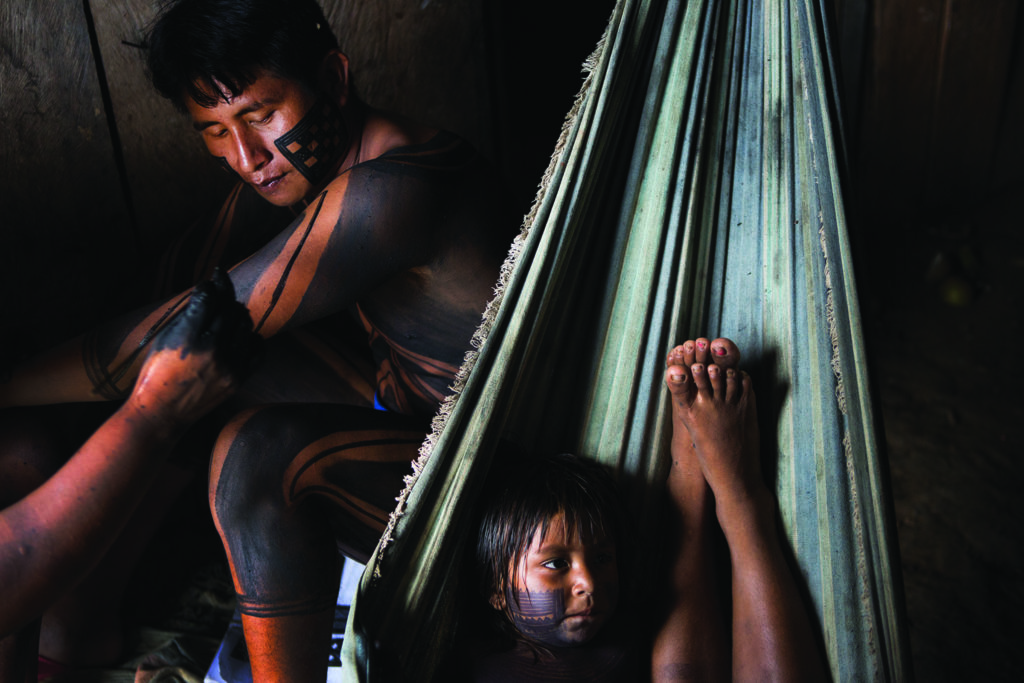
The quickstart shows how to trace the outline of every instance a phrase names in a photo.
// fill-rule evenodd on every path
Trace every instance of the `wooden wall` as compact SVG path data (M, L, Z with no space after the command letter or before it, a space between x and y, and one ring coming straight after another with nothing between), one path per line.
M1022 177L1019 160L1024 152L1024 52L1021 45L1021 27L1024 16L1018 0L876 0L868 29L857 157L862 199L874 214L906 215L968 211L994 194L1021 187Z
M95 300L82 298L79 311L48 310L43 302L61 299L65 291L95 291L105 279L104 263L130 251L129 206L120 188L121 176L115 156L99 76L92 59L90 33L80 2L17 1L0 4L0 190L0 221L3 229L0 250L0 282L4 291L3 326L0 342L4 349L18 349L29 324L39 329L40 337L62 330L68 315L84 320L94 313Z

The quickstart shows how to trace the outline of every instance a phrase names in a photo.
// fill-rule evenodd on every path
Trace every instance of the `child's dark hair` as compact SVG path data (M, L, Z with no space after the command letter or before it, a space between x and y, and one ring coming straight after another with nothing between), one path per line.
M256 79L261 68L281 77L297 81L315 90L318 71L326 54L339 45L316 0L176 0L166 6L150 30L147 39L149 73L154 86L180 109L185 109L186 96L205 107L214 107L219 100L217 82L233 96L237 96Z
M596 461L568 454L539 456L503 454L491 475L484 496L477 537L476 561L480 592L488 599L495 594L509 596L508 587L514 585L521 561L527 552L539 526L543 537L552 519L561 514L568 532L582 538L606 538L614 542L621 557L628 539L625 512L615 481L607 469Z

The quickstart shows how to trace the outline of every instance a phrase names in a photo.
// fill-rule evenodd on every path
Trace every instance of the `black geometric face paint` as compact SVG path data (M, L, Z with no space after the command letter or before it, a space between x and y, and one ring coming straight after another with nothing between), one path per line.
M527 591L509 588L506 597L514 627L519 633L540 643L557 647L564 647L572 643L566 640L561 632L560 627L565 614L564 598L561 590L547 591Z
M332 169L339 156L347 150L349 144L348 133L344 123L340 109L332 102L325 98L320 98L294 128L276 140L275 145L284 157L290 161L313 185L317 185Z

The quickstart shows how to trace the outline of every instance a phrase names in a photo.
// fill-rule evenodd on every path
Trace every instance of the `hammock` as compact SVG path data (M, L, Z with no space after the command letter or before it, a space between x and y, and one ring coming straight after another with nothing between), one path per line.
M671 426L662 381L665 353L675 344L696 336L729 336L738 343L757 386L766 464L780 503L783 525L813 605L835 681L902 681L909 672L889 502L873 418L840 182L845 172L835 96L838 90L821 0L620 0L599 47L586 66L586 81L567 122L533 208L513 249L453 394L443 406L375 556L367 565L349 620L343 651L345 680L429 680L450 639L460 595L471 584L459 573L471 512L499 438L512 434L521 445L576 452L613 465L630 478L649 483L665 475ZM651 519L648 499L638 486L631 502L639 519Z

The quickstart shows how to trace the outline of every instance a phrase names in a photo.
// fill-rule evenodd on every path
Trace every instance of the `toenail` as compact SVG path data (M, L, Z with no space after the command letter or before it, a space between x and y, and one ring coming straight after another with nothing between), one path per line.
M726 351L723 347L712 348L714 354L721 356L722 356L726 355Z
M682 380L683 376L682 374L678 373L670 373L670 380L674 382L678 382Z
M697 345L700 349L704 349L706 346L707 345L703 342L699 341L698 340Z

